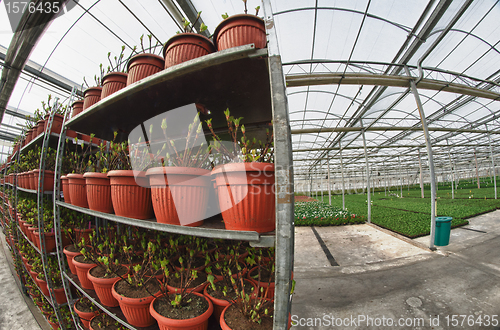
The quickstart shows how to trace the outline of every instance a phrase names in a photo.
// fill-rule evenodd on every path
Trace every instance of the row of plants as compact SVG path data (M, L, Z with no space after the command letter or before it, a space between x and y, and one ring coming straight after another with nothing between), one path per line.
M211 119L201 122L198 113L186 129L186 135L181 138L170 133L169 125L166 118L149 127L150 137L160 136L151 141L103 142L95 148L90 144L84 149L71 152L65 158L68 165L63 167L62 184L65 202L97 211L138 219L149 219L155 216L157 222L176 225L201 226L204 220L221 213L227 230L252 230L260 233L273 231L275 227L274 195L274 160L273 135L268 130L265 142L247 138L245 127L241 122L242 118L234 118L227 109L225 115L231 142L222 141L212 128ZM204 140L203 127L213 135L209 145ZM154 153L152 145L159 146Z
M132 47L129 55L125 55L126 46L122 46L120 54L113 56L108 52L108 65L99 64L99 74L94 76L95 86L90 86L84 78L86 87L83 100L77 100L73 105L73 116L77 115L88 108L123 88L172 66L222 50L253 43L257 49L266 47L267 41L264 20L258 16L260 7L257 7L255 15L247 13L247 1L243 0L245 9L243 14L230 16L226 14L222 15L223 20L216 28L213 35L209 39L202 34L208 27L201 23L196 34L193 27L197 25L201 15L200 11L193 23L183 18L183 32L179 31L164 44L159 40L153 40L154 36L149 34L145 40L144 35L140 37L140 48L136 46ZM161 52L161 56L155 53Z
M430 231L430 219L431 211L429 193L423 200L420 196L420 187L410 189L407 195L402 198L390 194L386 195L381 191L371 195L372 206L371 213L373 223L411 238L428 235ZM437 216L452 216L452 227L455 227L468 224L467 219L500 208L500 201L490 198L485 199L486 196L494 196L494 187L489 186L480 189L468 187L465 194L460 195L460 189L454 191L455 199L451 199L451 186L441 186L437 192ZM367 215L367 194L345 194L345 204L351 212L366 217ZM342 203L342 196L332 196L332 206L341 207ZM323 201L328 202L328 196L324 196ZM463 198L472 194L474 198ZM461 182L459 186L464 185L465 191L465 183ZM476 199L478 195L484 197Z
M295 202L294 210L295 226L323 226L342 225L362 223L366 221L365 217L359 216L346 210L344 210L338 207L329 205L328 203L322 202L315 200L309 200L311 201ZM299 197L298 200L305 200Z
M101 304L110 307L120 307L129 324L139 327L147 327L157 322L161 325L171 322L188 324L194 322L206 324L213 311L217 321L227 306L233 304L232 308L238 311L251 323L256 323L259 327L268 324L272 329L272 314L274 290L274 250L252 248L244 243L176 235L144 230L133 227L129 229L115 226L94 230L86 235L73 235L71 227L66 230L75 242L64 249L72 273L77 276L80 284L85 289L94 290Z

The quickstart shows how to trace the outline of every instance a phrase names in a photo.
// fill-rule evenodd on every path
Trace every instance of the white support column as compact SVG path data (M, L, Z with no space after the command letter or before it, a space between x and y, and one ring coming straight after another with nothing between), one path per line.
M399 198L403 198L403 179L402 175L401 166L400 156L398 156L399 169L400 183L400 191L401 197Z
M454 167L451 160L451 154L450 149L451 149L448 142L448 140L447 138L448 152L450 168L452 176L451 189L452 187L452 199L454 199L454 186L455 178L454 171Z
M480 190L480 186L479 173L478 168L477 155L475 147L474 149L475 166L476 175L477 183L478 190L479 188Z
M327 179L328 183L327 183L329 199L329 205L331 205L331 181L330 164L330 160L328 152L327 155L327 168L328 174Z
M366 179L367 187L367 194L368 214L368 218L367 216L368 223L371 223L371 199L370 182L369 161L368 162L367 149L366 144L365 129L362 129L362 134L364 150L365 160L366 164L366 168L367 180ZM361 127L363 127L363 124L361 118L360 121Z
M423 171L421 157L420 150L418 151L419 167L420 171L419 175L420 179L421 197L422 198L424 198L424 193L423 176Z
M497 192L496 175L496 171L495 167L494 156L492 150L491 142L490 133L488 133L489 146L490 152L490 156L492 164L493 175L494 185L494 189L495 199L497 199ZM487 130L488 130L487 126L485 123L486 129Z
M344 173L343 160L341 143L339 140L339 148L341 167L341 171L342 189L342 209L345 210L345 188Z
M436 214L437 201L436 196L436 187L434 165L433 154L429 131L427 125L426 119L422 103L421 102L417 88L414 80L410 80L410 84L412 92L415 98L421 121L426 144L428 156L429 164L431 187L431 218L430 241L430 249L435 249L434 245L436 224L435 220ZM405 66L405 70L408 76L411 77L408 67Z

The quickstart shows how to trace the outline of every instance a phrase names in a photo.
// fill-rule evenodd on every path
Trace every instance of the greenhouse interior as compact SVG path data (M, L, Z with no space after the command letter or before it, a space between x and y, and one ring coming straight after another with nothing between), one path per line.
M342 329L497 329L500 325L500 204L498 200L500 140L500 0L107 0L4 0L0 7L0 178L1 216L0 329L290 329L324 329L335 326Z

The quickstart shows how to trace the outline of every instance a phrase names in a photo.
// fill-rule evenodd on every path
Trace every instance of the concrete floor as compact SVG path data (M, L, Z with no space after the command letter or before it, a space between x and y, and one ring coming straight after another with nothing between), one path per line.
M12 273L14 269L11 270L12 264L12 260L8 261L11 257L10 252L6 244L4 235L0 231L0 320L0 330L42 330L38 322L45 322L44 329L48 329L48 324L43 318L42 314L37 311L31 300L23 295L20 290L17 282ZM32 313L29 307L36 310L38 321Z
M336 324L337 329L500 329L500 211L493 212L470 219L470 225L452 230L450 245L432 253L428 248L429 236L412 240L404 240L368 224L345 227L315 227L320 241L310 227L296 227L294 279L297 281L292 306L292 320L299 322L295 329L328 329ZM457 315L470 315L470 327L465 321L461 327L462 318ZM335 259L332 266L332 260L327 257L328 253ZM489 326L484 325L489 317ZM483 322L481 327L478 322L480 318Z

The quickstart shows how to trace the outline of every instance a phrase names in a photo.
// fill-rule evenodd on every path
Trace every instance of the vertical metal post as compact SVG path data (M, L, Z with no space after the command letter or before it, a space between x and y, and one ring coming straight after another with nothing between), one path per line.
M474 149L475 166L476 177L477 181L477 185L478 189L480 189L480 185L479 174L478 168L477 155L475 147Z
M343 160L341 143L339 140L339 151L340 155L341 171L342 189L342 209L345 210L345 188L344 171Z
M400 183L401 198L403 198L403 179L402 175L401 166L400 156L398 156L399 169Z
M385 162L383 162L383 166L384 172L383 170L384 176L384 191L386 197L387 195L387 171L385 167Z
M416 101L421 121L425 139L429 161L429 165L431 186L431 219L430 242L430 248L434 249L435 232L436 224L435 220L436 212L436 187L433 154L429 131L428 129L424 111L415 82L412 78L410 82L411 89ZM407 66L405 66L405 70L408 76L408 77L412 77Z
M321 198L321 202L323 202L323 174L321 174L320 183L320 190Z
M329 201L329 205L331 205L331 182L330 163L329 153L327 153L327 168L328 174L327 179L328 183L327 185L328 189Z
M291 291L292 283L291 276L293 269L294 243L294 222L293 160L292 153L291 134L285 82L278 46L277 38L270 0L262 0L263 5L268 43L268 60L272 101L272 110L274 139L275 161L276 207L276 234L275 289L274 306L273 329L286 329L291 308Z
M452 173L452 180L451 184L452 192L452 199L454 199L454 180L455 182L454 168L451 159L451 154L450 149L451 149L448 142L448 140L447 138L448 152L450 167L450 169Z
M368 215L367 219L368 223L371 223L371 201L370 180L369 163L368 159L366 143L365 130L366 129L362 128L362 134L363 142L366 167L367 181L366 179L367 187L367 197L368 211ZM361 118L360 121L361 127L363 127L363 124Z
M407 179L408 183L407 181L408 189L408 193L410 190L410 184L411 178L410 180L409 170L407 166Z
M496 172L494 158L491 143L490 133L489 132L487 133L488 137L489 144L491 163L492 161L492 166L494 185L494 189L495 199L497 199L497 191L496 176ZM485 123L486 130L488 130L487 126Z
M419 165L419 169L420 173L419 172L420 182L421 194L421 198L424 198L424 193L423 176L423 171L421 158L420 149L418 152Z

